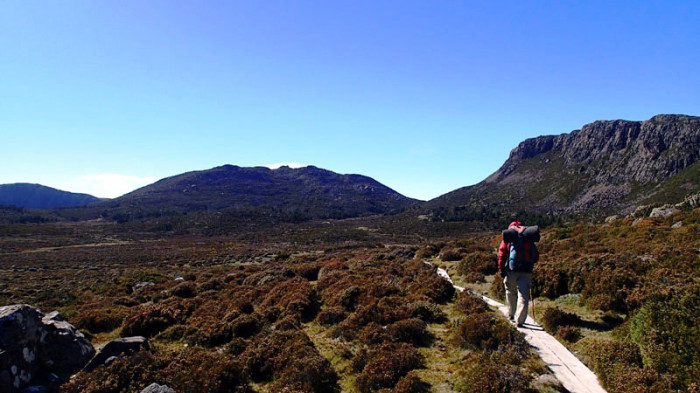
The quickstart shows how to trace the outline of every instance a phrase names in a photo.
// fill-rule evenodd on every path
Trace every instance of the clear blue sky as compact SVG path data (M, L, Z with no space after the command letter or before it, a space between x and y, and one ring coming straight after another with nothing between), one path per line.
M290 162L314 165L339 172L366 174L408 196L427 199L481 180L501 166L512 148L527 137L567 132L598 119L644 120L658 113L700 114L700 1L546 1L538 2L460 1L134 1L9 1L0 4L0 183L31 182L108 197L161 177L228 163L245 166Z

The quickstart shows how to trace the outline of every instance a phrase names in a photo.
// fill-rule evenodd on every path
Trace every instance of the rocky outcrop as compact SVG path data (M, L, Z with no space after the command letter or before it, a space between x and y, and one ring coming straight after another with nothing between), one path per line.
M103 346L84 368L84 370L89 372L102 365L106 365L110 363L119 356L128 355L143 350L149 350L150 348L147 339L141 336L136 336L134 337L120 338L112 340Z
M605 121L596 121L568 134L542 136L525 140L512 150L508 160L500 172L504 175L519 161L531 158L552 151L562 156L565 166L579 170L597 169L595 177L601 180L648 182L666 178L686 168L700 158L700 117L677 115L658 115L646 121L627 121L623 120Z
M494 217L493 211L507 217L524 212L550 217L563 213L593 213L601 219L612 213L627 215L639 204L678 203L682 201L686 207L700 206L700 164L696 164L700 159L700 117L681 115L659 115L645 121L618 120L593 122L567 134L542 136L525 140L512 150L506 162L495 172L479 184L459 189L428 202L424 206L434 219L449 221L487 220Z
M141 391L141 393L175 393L175 391L171 388L170 388L166 385L160 385L156 383L153 383Z
M54 383L64 380L81 369L95 353L93 346L76 328L66 321L56 312L45 316L38 310L26 305L0 306L0 391L5 392L19 391L27 386Z

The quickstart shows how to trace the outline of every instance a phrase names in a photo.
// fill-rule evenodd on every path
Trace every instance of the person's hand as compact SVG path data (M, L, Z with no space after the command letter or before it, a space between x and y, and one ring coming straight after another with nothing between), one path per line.
M501 269L500 274L502 278L506 278L507 274L507 271L506 270L502 270Z

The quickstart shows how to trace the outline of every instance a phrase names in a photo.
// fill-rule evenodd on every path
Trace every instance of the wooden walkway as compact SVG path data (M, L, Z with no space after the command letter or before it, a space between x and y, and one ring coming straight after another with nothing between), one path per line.
M530 317L528 316L523 328L516 328L524 334L527 341L531 345L557 378L567 390L573 393L606 393L599 383L597 376L563 345L546 331ZM496 307L507 317L508 309L506 305L482 295L474 294L481 297L490 305ZM438 268L437 273L449 281L460 292L466 289L456 285L455 286L445 269Z

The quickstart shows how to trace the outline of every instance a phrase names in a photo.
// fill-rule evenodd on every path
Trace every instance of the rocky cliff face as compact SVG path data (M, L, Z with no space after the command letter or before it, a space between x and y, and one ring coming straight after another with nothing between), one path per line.
M579 168L582 173L590 168L598 170L594 178L601 181L625 181L648 182L657 181L675 175L695 162L700 156L700 118L682 115L658 115L646 121L627 121L623 120L605 121L596 121L568 134L543 136L523 141L512 151L508 160L497 173L496 179L501 179L515 169L520 162L551 151L563 158L564 167Z
M681 115L659 115L645 121L597 121L567 134L542 136L525 140L512 150L509 157L500 169L477 185L456 190L428 203L434 211L444 211L461 207L462 211L478 208L510 214L528 210L546 214L606 211L628 211L641 202L677 203L700 188L700 117Z

